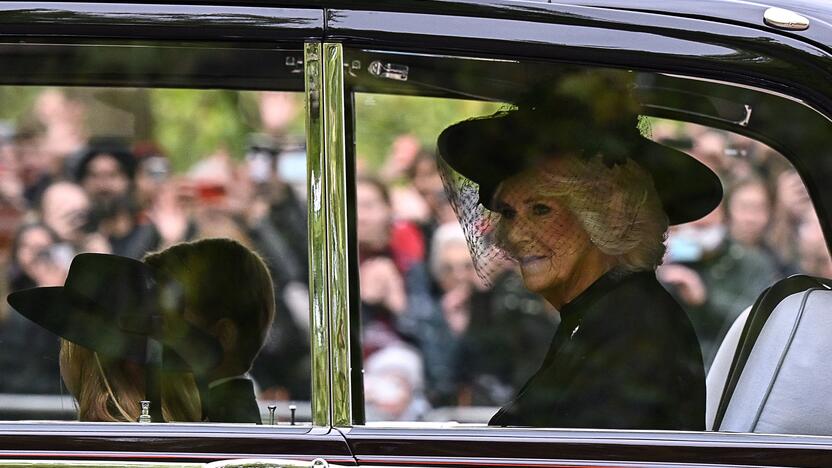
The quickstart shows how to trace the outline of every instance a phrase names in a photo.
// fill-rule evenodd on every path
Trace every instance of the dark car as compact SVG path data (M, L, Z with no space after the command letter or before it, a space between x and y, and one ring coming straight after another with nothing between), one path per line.
M765 466L832 467L832 418L828 299L832 266L825 237L832 232L832 5L819 0L784 0L773 4L735 0L667 1L404 0L396 2L0 2L0 233L6 292L63 285L74 255L90 251L137 258L184 241L213 237L230 238L258 253L271 273L277 311L263 347L244 377L253 381L262 418L245 424L189 419L138 417L142 391L123 409L114 395L141 380L107 378L104 365L79 370L67 364L67 344L8 306L0 312L0 466L9 466L510 466ZM670 349L684 342L692 363L638 340L597 362L579 349L577 363L565 363L559 347L587 331L567 313L573 296L558 304L551 288L532 288L530 278L544 255L525 245L537 242L567 259L579 258L566 244L514 240L502 230L517 210L492 207L527 148L577 140L613 174L629 163L608 156L622 146L587 126L558 127L547 122L576 121L565 103L576 97L589 105L600 125L617 126L629 105L637 106L627 130L695 161L704 171L651 176L659 195L680 192L683 215L664 217L655 269L662 299L679 305L681 329L649 328L655 300L617 302L618 307L644 310L645 324L612 309L602 347L631 330ZM532 109L535 117L512 130L467 133L463 143L485 143L471 159L480 168L502 157L491 196L446 150L439 136L455 123L512 117ZM565 385L580 381L558 411L538 410L533 423L500 423L545 372L573 373ZM660 389L672 386L687 395L672 404L693 409L693 425L643 423L637 411L614 404L623 393L632 401L665 400ZM598 181L571 212L585 227L608 210L627 210L647 197L621 201ZM79 393L78 381L102 381L97 393ZM108 407L108 417L91 417L95 400ZM580 190L561 179L559 198ZM548 216L552 207L532 205L533 216Z

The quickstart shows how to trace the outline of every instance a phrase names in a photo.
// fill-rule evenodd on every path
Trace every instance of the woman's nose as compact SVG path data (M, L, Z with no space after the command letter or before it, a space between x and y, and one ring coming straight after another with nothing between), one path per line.
M514 252L519 247L528 242L528 226L524 226L525 223L520 222L516 219L512 220L502 220L500 224L501 232L502 233L501 238L504 248L510 252Z

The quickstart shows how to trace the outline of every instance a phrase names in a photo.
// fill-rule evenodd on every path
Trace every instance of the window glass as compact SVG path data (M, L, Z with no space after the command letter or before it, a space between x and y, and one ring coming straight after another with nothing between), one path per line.
M304 423L310 421L310 382L306 199L306 160L301 69L294 63L303 54L299 48L170 46L107 44L88 46L45 44L0 47L5 70L0 91L0 238L3 260L4 296L13 293L0 312L0 418L99 421L137 421L143 399L162 406L148 408L153 421L270 423L269 406L276 405L276 421ZM82 253L107 253L136 260L112 261L100 256L75 257ZM64 286L58 291L26 289Z
M355 188L358 300L366 422L419 421L474 423L509 426L704 430L706 376L731 325L774 282L795 274L831 277L832 265L821 228L806 187L789 159L774 148L788 147L780 118L771 134L772 115L790 110L787 101L740 88L656 74L544 64L347 50L347 59L354 65L347 81L354 138ZM821 117L812 125L791 134L829 132ZM808 145L786 156L797 158L812 153Z

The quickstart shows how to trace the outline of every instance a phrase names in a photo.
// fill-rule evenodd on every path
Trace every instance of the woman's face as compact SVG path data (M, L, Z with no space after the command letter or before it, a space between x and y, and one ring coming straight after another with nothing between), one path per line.
M34 263L38 256L43 254L53 243L52 237L46 229L36 226L28 229L21 234L16 254L16 261L27 274L31 274L30 266Z
M763 185L754 183L745 185L736 190L729 202L728 209L730 216L729 225L732 237L743 244L750 245L756 245L760 243L770 219L770 206L768 193Z
M595 246L576 218L559 198L547 194L541 189L551 185L551 178L546 170L537 170L522 173L503 182L495 195L494 207L501 216L498 228L498 237L504 249L518 262L525 285L530 290L541 294L557 307L570 300L583 289L573 290L575 286L589 286L582 282L588 270L595 270L593 263L603 256Z
M443 247L439 257L437 282L442 290L446 292L461 286L470 286L476 283L476 274L466 242L462 242L451 242Z
M359 244L374 250L382 250L386 248L389 242L391 219L392 215L390 206L386 202L376 186L369 183L359 183L356 188L357 212L357 235Z

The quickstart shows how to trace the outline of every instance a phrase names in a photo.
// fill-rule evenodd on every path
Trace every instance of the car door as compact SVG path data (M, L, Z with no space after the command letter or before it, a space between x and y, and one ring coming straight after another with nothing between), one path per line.
M174 242L210 237L231 237L259 252L268 264L278 296L278 318L249 375L257 381L263 424L169 423L79 422L78 407L58 373L58 339L4 306L1 329L4 351L0 456L3 465L80 464L174 466L239 458L279 459L298 466L355 463L341 434L331 429L327 323L322 318L323 240L320 236L321 205L307 202L307 160L310 168L309 200L322 196L317 185L322 131L320 53L324 10L315 8L48 2L43 4L7 3L0 6L3 113L4 180L12 185L3 197L4 258L13 264L8 292L27 287L60 285L73 254L86 251L113 252L136 258ZM122 193L131 234L153 225L156 232L131 252L132 239L107 230L107 214L94 221L95 207L116 192ZM117 144L130 155L108 171L83 158L98 144ZM75 200L86 227L62 224L69 200ZM49 263L60 273L48 279L28 269L32 261ZM266 199L276 189L288 207ZM242 220L255 203L260 204L259 215ZM81 411L81 421L96 421Z
M732 161L730 168L712 166L730 195L739 177L723 173L757 167L751 147L768 148L776 157L801 178L824 232L829 232L824 208L830 202L824 184L826 165L816 159L830 130L829 43L828 15L818 4L793 4L800 17L793 23L776 22L778 15L762 6L728 2L685 4L600 2L584 3L502 2L483 4L447 2L424 7L404 3L370 11L359 6L329 9L327 28L328 67L344 84L332 90L334 119L328 125L346 140L332 140L334 154L344 150L345 166L334 160L330 204L337 210L329 236L337 257L329 273L340 286L331 299L334 338L343 345L332 350L333 378L341 400L334 405L334 425L345 434L360 466L458 465L543 466L775 466L825 466L830 458L828 437L709 432L570 429L568 422L537 429L486 426L499 407L512 399L540 364L557 323L557 314L521 286L510 284L491 300L512 313L506 320L483 321L476 352L447 359L460 335L471 329L486 306L469 306L478 293L443 290L443 268L473 271L481 267L433 253L447 240L438 220L460 221L468 232L451 235L475 250L482 245L463 235L483 225L466 224L464 208L441 199L466 192L443 192L436 166L435 140L444 128L459 121L513 110L520 92L542 82L553 83L575 70L588 81L602 73L629 74L656 139L663 128L698 128L692 133L667 133L664 141L707 160L697 147L701 135L721 134L720 158ZM739 262L713 278L732 298L725 302L739 314L779 272L757 282L743 281L760 273L762 266L740 275ZM505 359L511 372L525 366L519 377L475 379L471 369ZM705 356L719 345L719 333L698 335ZM793 118L805 123L798 141L784 134ZM665 257L665 264L690 266L703 281L710 275L684 260ZM694 307L686 313L695 321Z

